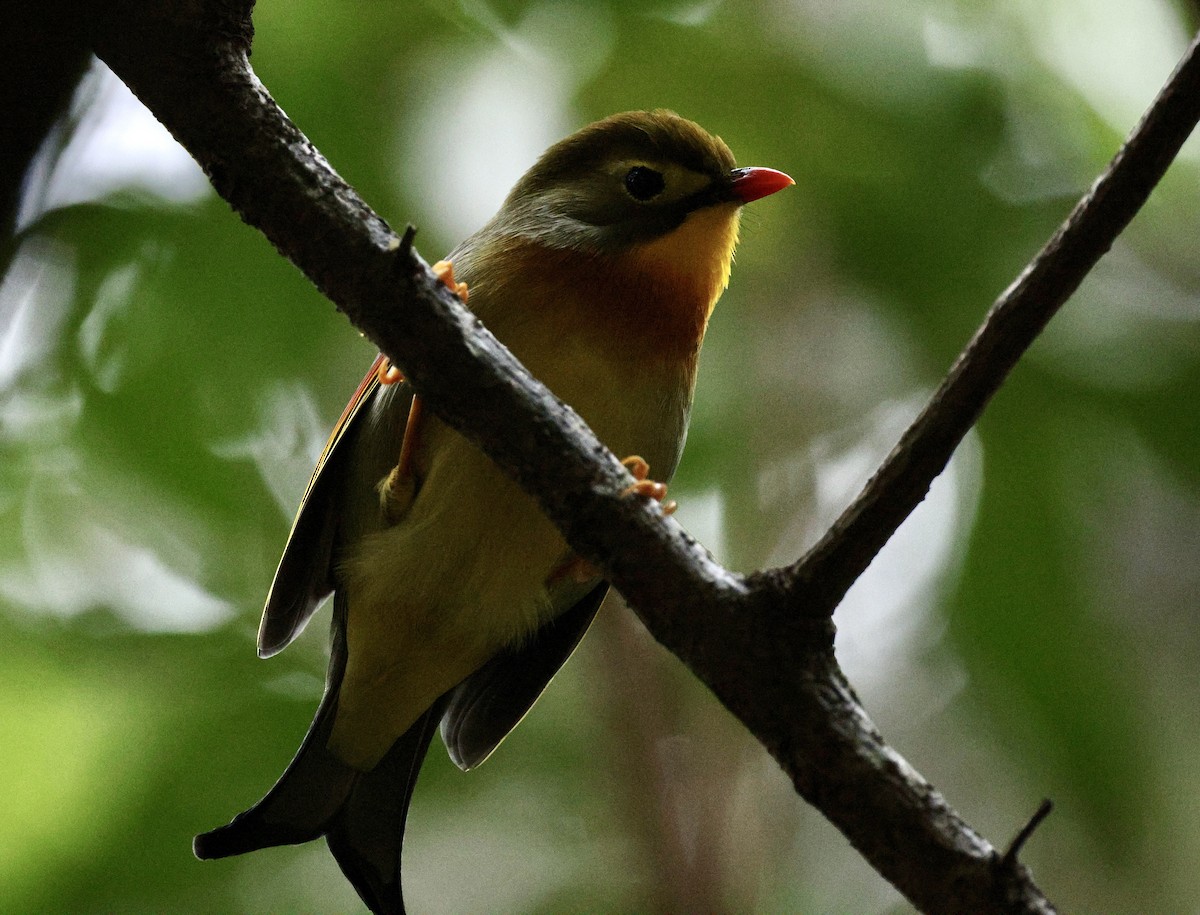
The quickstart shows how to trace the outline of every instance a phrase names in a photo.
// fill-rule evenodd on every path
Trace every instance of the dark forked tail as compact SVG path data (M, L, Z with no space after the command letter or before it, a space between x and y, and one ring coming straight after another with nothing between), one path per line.
M325 748L324 741L312 739L324 729L314 727L284 776L260 802L227 825L196 837L192 847L200 859L222 858L272 846L303 843L324 835L341 869L370 910L378 915L404 915L400 865L406 817L418 774L443 710L441 701L424 714L394 745L374 769L362 773L340 762Z
M373 770L362 772L342 762L327 747L345 663L345 644L335 618L346 610L342 600L335 600L334 643L326 692L309 732L288 768L262 800L224 826L195 837L192 850L199 859L223 858L273 846L304 843L324 835L341 869L371 911L381 915L403 915L400 862L407 813L420 768L445 707L445 698L435 703L394 744Z

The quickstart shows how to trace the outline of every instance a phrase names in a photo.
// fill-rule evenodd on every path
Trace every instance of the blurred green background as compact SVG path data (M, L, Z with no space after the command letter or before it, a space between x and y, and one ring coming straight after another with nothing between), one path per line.
M741 161L788 170L798 187L749 208L733 281L710 326L688 448L674 486L681 521L730 566L745 570L792 561L841 508L893 443L983 315L1116 149L1184 49L1196 7L1166 0L579 2L471 0L403 4L260 0L253 60L264 83L337 168L394 225L417 224L419 248L431 262L483 222L542 148L584 123L620 109L669 106L725 137ZM360 912L322 843L204 864L191 858L190 839L257 800L291 758L318 700L324 669L324 612L295 647L267 663L254 658L257 615L315 453L374 352L295 271L216 199L192 164L104 69L96 66L28 188L18 254L0 285L0 794L0 908L5 912ZM1023 855L1053 901L1078 912L1200 911L1200 676L1200 226L1200 148L1193 141L1138 219L1014 374L927 500L838 610L840 657L886 737L986 836L1003 846L1047 795L1058 805ZM907 906L819 815L798 800L773 762L616 600L610 600L590 637L527 721L481 771L462 776L435 746L417 792L406 851L406 895L414 912L903 912Z

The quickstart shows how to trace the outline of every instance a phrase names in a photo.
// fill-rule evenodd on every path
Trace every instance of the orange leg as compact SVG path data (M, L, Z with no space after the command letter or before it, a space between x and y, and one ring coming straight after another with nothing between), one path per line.
M420 422L423 412L423 403L419 397L414 395L411 403L406 425L403 441L395 472L402 477L408 477L412 475L412 468L413 456L418 443Z
M432 265L431 269L440 281L459 297L465 305L468 300L468 285L464 282L457 282L454 277L452 261L441 260Z
M414 394L411 402L404 435L398 460L379 488L381 507L385 517L392 524L398 523L408 511L415 497L417 484L413 466L414 456L419 439L421 417L423 412L421 399Z
M423 405L420 397L414 393L410 406L399 456L396 464L380 488L381 502L385 514L392 523L398 522L408 510L415 495L416 483L413 465L415 452L419 444ZM438 279L459 297L465 304L468 294L467 284L455 281L451 261L439 261L433 265L432 269ZM380 385L391 385L405 380L402 372L385 358L376 372Z

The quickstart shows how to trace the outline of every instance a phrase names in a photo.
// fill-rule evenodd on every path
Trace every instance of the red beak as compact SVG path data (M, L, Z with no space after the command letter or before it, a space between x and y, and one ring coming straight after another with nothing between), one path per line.
M780 171L763 167L736 168L730 173L731 181L730 189L733 196L744 204L763 198L796 183L791 177Z

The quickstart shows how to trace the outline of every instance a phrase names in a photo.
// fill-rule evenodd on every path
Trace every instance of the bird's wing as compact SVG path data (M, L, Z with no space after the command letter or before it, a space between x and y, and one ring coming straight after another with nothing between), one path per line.
M571 655L589 627L609 588L608 582L599 582L568 610L545 624L520 646L504 650L451 691L447 708L442 720L441 733L451 759L461 769L468 770L482 763L529 711L557 672Z
M333 589L331 559L336 523L336 508L333 482L338 475L328 470L340 460L339 447L379 387L378 371L386 358L381 354L375 361L340 416L317 463L303 496L265 604L258 637L258 652L261 657L270 657L285 648L302 630L321 602Z

